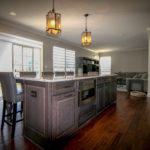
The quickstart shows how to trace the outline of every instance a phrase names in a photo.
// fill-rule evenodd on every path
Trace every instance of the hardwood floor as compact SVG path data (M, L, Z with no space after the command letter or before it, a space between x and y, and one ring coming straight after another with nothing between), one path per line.
M150 99L144 98L137 98L130 96L123 92L118 92L118 97L117 104L112 106L107 110L86 125L73 135L71 138L60 143L57 143L54 149L73 150L150 150ZM10 140L10 129L5 124L4 130L0 136L0 150L6 149L23 150L36 150L40 149L22 136L22 125L23 124L19 123L16 128L16 132L14 140ZM0 114L0 121L1 119L1 112ZM1 106L0 109L1 111Z

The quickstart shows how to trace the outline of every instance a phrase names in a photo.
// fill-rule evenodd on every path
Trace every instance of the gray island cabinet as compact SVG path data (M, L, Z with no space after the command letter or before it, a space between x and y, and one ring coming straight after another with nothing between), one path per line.
M116 102L116 93L117 95L116 86L116 75L110 75L108 76L102 76L82 77L78 77L67 79L35 79L19 78L16 80L20 80L23 82L24 92L24 136L45 149L51 146L54 141L70 136L76 131L83 126L90 120L101 113L103 111L115 102ZM79 95L80 82L88 81L89 80L93 80L94 86L93 90L88 93L93 94L94 99L88 98L93 100L87 104L80 106L79 103L81 96L83 96L83 102L86 96L87 90L80 96ZM79 124L80 109L86 109L91 104L96 107L89 107L95 109L94 114L83 123Z

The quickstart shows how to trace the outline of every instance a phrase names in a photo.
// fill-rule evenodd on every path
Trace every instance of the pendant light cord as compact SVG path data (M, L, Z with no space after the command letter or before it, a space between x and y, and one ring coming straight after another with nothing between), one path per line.
M52 11L54 12L55 11L54 8L54 0L53 1L53 7Z
M87 33L87 16L86 17L85 22L86 26L85 24L86 28L86 29L85 29Z
M88 14L83 15L85 16L85 28L86 26L85 30L87 33L87 17L90 15Z

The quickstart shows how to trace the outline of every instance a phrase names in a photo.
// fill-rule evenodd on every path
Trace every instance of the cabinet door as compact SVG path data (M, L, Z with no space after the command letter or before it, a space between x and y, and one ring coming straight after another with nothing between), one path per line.
M77 112L78 104L75 97L75 92L71 92L73 93L69 93L57 96L53 96L53 101L52 99L53 107L52 105L53 113L52 118L53 122L52 135L53 139L55 139L59 138L63 136L70 135L77 127Z
M110 104L112 104L115 100L116 102L117 92L117 88L116 81L115 83L114 81L110 83Z
M112 102L115 102L117 99L117 83L115 82L113 82L112 87Z
M26 126L35 132L42 135L45 135L45 88L41 87L34 86L28 85L26 87L26 91L25 108L25 128Z
M109 83L105 83L105 107L107 107L110 103L110 87Z
M109 103L112 104L113 102L114 97L113 99L114 95L113 97L113 82L110 82L109 87L109 93L110 91L109 95L110 95L109 99Z
M99 112L104 109L105 105L105 91L104 84L100 84L102 85L97 86L97 95L96 93L97 99L97 112Z

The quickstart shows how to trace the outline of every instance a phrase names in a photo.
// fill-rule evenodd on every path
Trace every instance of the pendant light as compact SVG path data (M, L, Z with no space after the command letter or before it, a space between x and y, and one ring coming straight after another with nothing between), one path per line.
M55 35L60 33L61 31L61 14L55 12L54 7L54 0L53 1L53 9L51 11L50 10L46 16L46 32L49 34L55 34Z
M87 27L87 17L90 15L88 14L83 15L85 16L85 32L82 32L82 34L81 41L83 46L90 46L92 41L91 34L91 32L88 32Z

